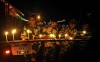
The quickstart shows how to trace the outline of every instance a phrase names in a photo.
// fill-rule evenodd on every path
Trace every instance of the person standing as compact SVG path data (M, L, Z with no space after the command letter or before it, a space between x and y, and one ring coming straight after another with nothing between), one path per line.
M29 40L38 39L40 37L38 36L40 33L40 28L41 27L37 26L36 22L36 18L34 14L33 16L29 17L29 21L27 26L26 24L23 28L21 35L21 39L24 40ZM36 58L38 54L37 52L38 52L41 45L41 42L33 42L32 44L32 48L31 61L36 62ZM29 30L29 32L26 31ZM29 38L28 36L29 33ZM30 60L29 58L28 61Z
M77 24L77 20L75 19L71 19L67 28L64 29L59 32L59 33L64 35L63 36L62 38L68 40L74 40L77 34L77 29L75 28ZM59 61L63 61L67 59L68 62L69 59L67 58L70 58L65 56L67 55L71 56L70 53L72 52L74 44L74 41L62 41L60 45L61 46L60 49L59 57Z
M55 59L56 47L56 41L45 41L44 48L44 62L55 62L55 61L56 57ZM47 26L43 27L42 31L43 33L43 38L48 39L56 39L58 32L57 24L57 20L54 18L53 17L50 21L50 24ZM53 36L50 36L51 35Z

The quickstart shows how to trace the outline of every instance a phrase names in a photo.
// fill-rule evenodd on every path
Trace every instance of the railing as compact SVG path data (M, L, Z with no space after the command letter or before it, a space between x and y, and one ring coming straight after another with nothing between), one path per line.
M2 44L10 44L11 46L12 53L13 55L26 55L27 56L27 55L30 55L31 56L30 52L31 53L31 49L32 49L32 43L34 43L34 42L41 42L42 46L40 47L41 50L39 52L38 54L40 54L40 55L37 56L41 56L41 58L39 57L39 59L38 60L42 60L42 61L38 61L38 62L44 62L44 60L46 60L45 58L47 57L44 57L45 55L44 55L44 50L48 49L49 47L45 47L45 42L52 41L52 42L55 42L58 41L58 42L63 42L63 41L66 41L69 42L70 45L71 45L70 41L74 41L74 46L70 46L70 47L68 47L68 50L64 53L66 55L65 53L70 54L68 52L72 52L72 49L74 47L74 50L73 51L75 52L75 48L77 50L77 47L79 47L77 46L78 45L77 43L81 41L86 41L86 42L90 40L83 40L83 39L66 40L66 39L34 39L34 40L14 40L14 41L8 41L8 43L5 42L5 43ZM56 55L58 54L58 57L60 53L58 51L60 51L60 49L62 45L60 44L60 45L54 44L55 45L55 50L57 50L56 53L58 53ZM27 57L25 57L26 58L25 61L28 62L27 60L29 60L29 59L27 59ZM56 62L58 62L57 60L58 60L58 58L56 59ZM18 50L17 48L19 48ZM25 49L25 52L24 49ZM19 44L21 44L19 45ZM27 48L27 47L29 47ZM26 51L26 50L28 50ZM18 52L16 53L16 52ZM27 44L27 45L26 44ZM37 48L37 47L36 47ZM26 48L26 49L25 48ZM42 52L42 53L41 52ZM40 53L41 53L41 54ZM43 58L42 58L43 57Z

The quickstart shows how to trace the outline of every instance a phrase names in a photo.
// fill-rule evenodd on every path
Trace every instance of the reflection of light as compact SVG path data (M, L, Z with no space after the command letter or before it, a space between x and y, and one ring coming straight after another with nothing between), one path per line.
M24 51L21 51L21 54L24 54Z
M26 20L23 21L30 21L28 20L24 19Z

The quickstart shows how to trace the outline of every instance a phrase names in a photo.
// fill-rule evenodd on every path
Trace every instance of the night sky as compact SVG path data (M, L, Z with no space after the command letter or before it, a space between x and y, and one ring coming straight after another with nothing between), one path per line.
M76 0L58 0L60 1L56 0L9 0L9 3L21 11L25 14L27 14L27 12L36 13L37 12L38 13L42 13L45 18L50 16L55 15L59 18L62 19L68 19L72 17L74 17L78 19L81 17L79 16L83 16L80 18L83 18L83 20L85 16L86 18L86 14L90 12L91 12L97 15L94 16L98 15L99 8L99 4L100 5L98 1L86 0L87 1L83 0L78 0L80 1Z

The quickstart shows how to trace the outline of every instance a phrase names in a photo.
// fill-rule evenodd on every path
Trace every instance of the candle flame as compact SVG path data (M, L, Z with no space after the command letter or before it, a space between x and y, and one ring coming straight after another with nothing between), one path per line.
M12 34L13 34L17 31L16 30L17 29L12 30Z
M31 30L27 30L27 33L31 32L29 31Z
M86 32L87 31L83 31L84 35Z
M71 40L74 38L70 37L68 38Z
M59 36L60 37L61 37L60 33Z
M5 35L8 35L8 32L5 32Z
M68 36L68 34L65 34L65 36Z
M41 39L42 35L42 34L40 34L39 36Z

